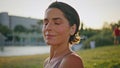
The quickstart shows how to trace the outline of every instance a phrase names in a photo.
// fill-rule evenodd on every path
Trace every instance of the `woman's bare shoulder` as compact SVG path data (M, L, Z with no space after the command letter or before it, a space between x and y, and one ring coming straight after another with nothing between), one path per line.
M71 53L71 54L63 58L63 59L60 65L60 68L84 68L83 65L83 63L81 57L75 53Z

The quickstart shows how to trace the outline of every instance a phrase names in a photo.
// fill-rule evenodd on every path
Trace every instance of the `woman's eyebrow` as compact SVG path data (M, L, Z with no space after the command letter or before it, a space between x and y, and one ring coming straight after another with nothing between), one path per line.
M42 20L45 21L49 19L45 18Z
M57 18L53 18L53 20L63 20L59 17L55 17Z
M52 20L63 20L59 17L55 17L57 18L52 18ZM45 20L49 20L46 18L42 19Z

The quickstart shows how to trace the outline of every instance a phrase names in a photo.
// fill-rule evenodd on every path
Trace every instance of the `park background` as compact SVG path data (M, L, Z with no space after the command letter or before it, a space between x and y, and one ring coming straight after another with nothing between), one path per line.
M0 68L24 68L28 67L29 68L43 68L43 63L45 59L49 54L49 47L46 48L46 44L44 42L41 31L41 27L45 9L54 0L47 0L41 1L37 0L33 0L27 1L29 0L24 1L20 0L10 0L12 1L6 0L1 0L0 3L0 52ZM80 14L81 24L79 29L79 34L81 38L81 42L73 47L71 48L74 50L82 57L84 62L85 68L120 68L120 58L119 60L120 54L120 45L114 45L114 39L113 32L115 25L120 25L120 10L119 5L120 1L118 0L105 0L107 1L102 0L98 1L98 0L93 1L85 0L69 0L71 1L65 0L58 0L68 3L74 7L78 12ZM91 49L90 44L91 41L95 41L95 47ZM8 48L13 47L13 50ZM45 52L41 50L43 49L46 51ZM45 46L46 49L44 49Z

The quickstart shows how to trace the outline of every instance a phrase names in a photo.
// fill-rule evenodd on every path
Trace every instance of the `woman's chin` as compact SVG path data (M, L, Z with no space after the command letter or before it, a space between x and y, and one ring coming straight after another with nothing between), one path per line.
M57 45L53 42L54 43L46 42L47 45L51 46L55 46Z

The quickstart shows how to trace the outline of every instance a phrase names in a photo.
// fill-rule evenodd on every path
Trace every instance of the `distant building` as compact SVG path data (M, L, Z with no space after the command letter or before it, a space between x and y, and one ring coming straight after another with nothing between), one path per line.
M25 17L15 16L10 15L6 12L2 12L1 14L0 12L0 24L4 25L11 29L15 29L13 28L17 25L21 25L29 29L30 29L32 25L37 25L37 24L39 20L39 19L30 18L28 17L29 18Z
M0 33L0 45L3 45L5 40L6 40L6 37Z
M4 51L4 45L5 43L6 37L0 33L0 51Z
M1 24L8 27L8 28L13 30L15 27L15 26L20 25L21 25L28 29L33 29L33 26L37 26L41 27L39 29L43 28L42 27L42 25L39 26L38 24L38 23L40 20L41 19L28 18L30 17L26 18L28 17L23 17L10 15L6 12L2 12L1 14L0 12L0 24ZM28 45L26 44L33 45L35 44L38 45L42 43L44 43L43 40L40 39L43 39L42 34L40 33L35 32L31 33L17 33L13 32L12 34L13 36L12 35L13 39L14 40L7 42L6 40L5 44L8 45L22 45L20 44L24 45ZM17 40L13 37L17 36L20 38L20 41L15 41Z

